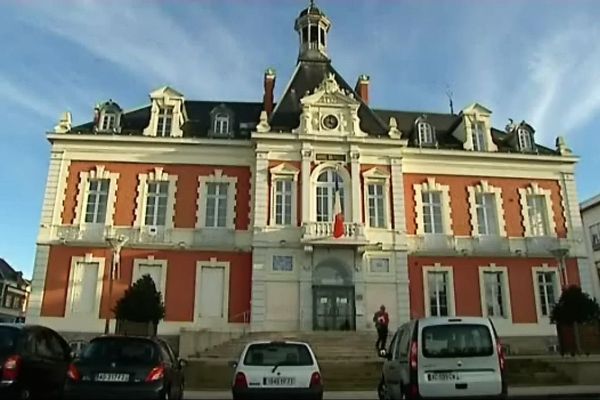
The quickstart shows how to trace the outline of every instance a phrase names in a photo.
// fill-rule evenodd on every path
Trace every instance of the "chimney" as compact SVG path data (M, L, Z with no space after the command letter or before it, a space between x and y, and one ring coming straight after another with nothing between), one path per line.
M269 117L273 111L274 103L274 90L276 74L274 68L269 68L265 71L264 78L264 85L263 108L266 112Z
M362 74L358 77L358 79L355 87L355 91L360 98L364 103L368 105L369 101L369 84L370 78L368 75Z

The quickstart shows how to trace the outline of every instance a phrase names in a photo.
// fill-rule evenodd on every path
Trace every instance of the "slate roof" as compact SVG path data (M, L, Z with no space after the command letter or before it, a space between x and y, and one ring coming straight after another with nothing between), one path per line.
M0 280L4 280L16 282L23 283L25 282L20 273L16 271L2 258L0 258Z
M316 87L330 74L334 75L336 81L340 88L354 94L355 98L359 100L358 96L354 90L333 67L330 62L312 61L307 61L301 60L298 65L286 91L283 95L270 118L270 124L273 131L281 130L288 131L298 127L300 122L301 106L300 100L309 92L313 92ZM358 113L361 129L371 135L376 136L387 135L388 127L368 106L361 101Z

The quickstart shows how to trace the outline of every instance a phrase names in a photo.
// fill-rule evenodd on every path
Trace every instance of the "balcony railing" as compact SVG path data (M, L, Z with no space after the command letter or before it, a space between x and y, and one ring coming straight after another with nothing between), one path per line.
M69 242L70 241L97 242L104 242L106 237L111 236L113 232L113 227L99 224L86 224L79 226L57 226L54 228L57 239Z
M350 241L357 241L361 242L366 241L364 229L364 225L360 223L354 223L350 222L344 223L344 233L342 237L338 238L333 237L333 222L308 222L303 224L303 233L302 240L305 241L333 240Z
M416 236L412 238L412 243L409 244L409 249L416 253L438 255L436 254L445 255L450 255L456 253L455 239L453 236L441 234L428 234L430 235Z

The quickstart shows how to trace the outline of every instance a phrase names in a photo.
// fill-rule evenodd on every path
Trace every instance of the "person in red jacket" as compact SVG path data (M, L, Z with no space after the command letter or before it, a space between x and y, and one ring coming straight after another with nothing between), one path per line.
M378 351L385 349L388 335L389 316L384 305L381 305L380 310L375 313L373 319L377 332L378 338L376 342L376 347Z

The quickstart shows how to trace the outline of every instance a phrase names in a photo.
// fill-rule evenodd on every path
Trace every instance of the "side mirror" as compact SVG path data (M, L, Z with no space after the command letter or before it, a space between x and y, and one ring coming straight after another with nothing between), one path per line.
M233 369L237 368L238 364L238 362L236 361L229 361L228 365Z
M178 362L178 364L180 369L184 369L187 365L188 364L187 360L183 359L179 359Z

